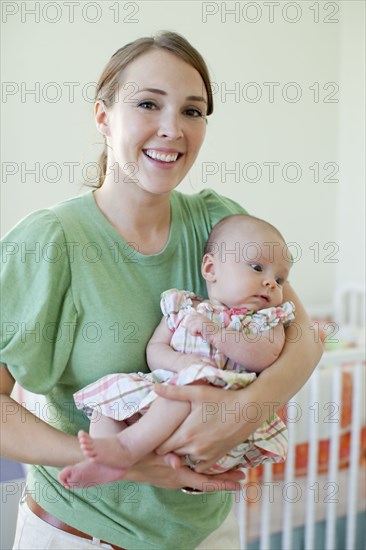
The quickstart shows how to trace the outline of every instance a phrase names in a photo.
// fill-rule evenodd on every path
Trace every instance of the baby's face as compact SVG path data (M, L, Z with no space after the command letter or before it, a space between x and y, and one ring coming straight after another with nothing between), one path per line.
M271 229L265 227L245 228L245 241L243 237L243 231L231 231L216 247L216 251L213 255L213 279L209 286L209 296L211 300L219 302L230 308L246 308L257 311L266 308L280 305L283 300L283 285L287 279L291 264L287 247L278 234Z

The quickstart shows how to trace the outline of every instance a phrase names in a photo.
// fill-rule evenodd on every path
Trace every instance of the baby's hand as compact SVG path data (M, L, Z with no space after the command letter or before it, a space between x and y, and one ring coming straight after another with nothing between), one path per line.
M217 331L217 325L206 316L195 312L186 317L184 321L184 325L190 335L195 336L200 336L206 339L205 336L210 333Z

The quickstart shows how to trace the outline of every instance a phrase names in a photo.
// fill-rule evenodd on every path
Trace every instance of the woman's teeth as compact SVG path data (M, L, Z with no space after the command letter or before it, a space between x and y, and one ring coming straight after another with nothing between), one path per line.
M171 153L167 154L160 152L159 152L152 150L147 150L145 151L144 151L146 155L154 159L165 162L174 162L177 160L179 153Z

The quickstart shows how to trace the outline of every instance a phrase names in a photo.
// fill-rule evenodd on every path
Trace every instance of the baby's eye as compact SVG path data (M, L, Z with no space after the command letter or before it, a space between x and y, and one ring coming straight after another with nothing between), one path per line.
M262 272L262 266L259 264L251 264L251 266L254 270L258 272Z
M151 101L143 101L138 104L138 107L140 107L147 110L151 110L155 108L157 108L156 104Z

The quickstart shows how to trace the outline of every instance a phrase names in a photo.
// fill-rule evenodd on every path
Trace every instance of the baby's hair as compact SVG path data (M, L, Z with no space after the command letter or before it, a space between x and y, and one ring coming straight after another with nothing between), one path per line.
M206 242L204 250L204 254L210 254L215 249L218 242L222 239L223 229L239 220L239 219L250 222L252 221L257 222L261 225L266 226L276 233L284 243L286 242L282 235L277 228L268 222L260 218L247 214L232 214L234 215L229 215L221 219L212 229Z

